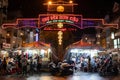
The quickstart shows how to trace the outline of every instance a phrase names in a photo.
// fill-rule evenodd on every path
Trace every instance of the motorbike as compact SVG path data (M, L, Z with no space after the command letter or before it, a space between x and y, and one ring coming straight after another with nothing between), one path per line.
M69 75L73 74L74 70L74 65L70 65L69 63L62 63L60 67L60 71L61 75Z
M48 66L51 74L54 75L58 73L59 73L59 69L55 63L51 62L51 64L50 62Z
M108 60L108 62L107 62L101 66L101 67L98 72L99 74L99 75L103 76L107 76L110 75L110 76L114 75L118 75L119 71L118 68L118 64L115 62Z

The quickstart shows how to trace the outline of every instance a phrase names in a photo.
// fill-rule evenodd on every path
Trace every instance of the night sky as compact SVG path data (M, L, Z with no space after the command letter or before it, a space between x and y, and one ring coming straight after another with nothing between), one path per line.
M73 1L79 5L77 6L75 6L74 13L78 14L82 14L84 18L104 18L105 16L108 12L112 12L112 8L113 8L114 1L118 1L117 2L120 0L75 0ZM47 0L7 0L9 1L8 12L19 10L21 10L23 17L29 18L32 17L38 17L38 14L45 13L46 13L46 9L47 10L45 6L42 4Z

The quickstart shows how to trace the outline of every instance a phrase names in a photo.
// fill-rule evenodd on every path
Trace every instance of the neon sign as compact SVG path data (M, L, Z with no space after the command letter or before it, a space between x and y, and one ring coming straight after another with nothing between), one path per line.
M83 25L82 23L83 27L81 28L83 28L96 27L100 25L101 24L103 24L103 20L101 19L85 19L81 21L83 21Z
M81 27L81 17L82 19L81 15L69 15L65 14L67 15L64 15L60 14L62 15L52 14L54 15L50 14L48 15L40 15L39 17L39 21L40 25L38 26L43 26L45 24L56 23L60 22L72 24L76 25L80 27Z
M69 20L75 22L80 22L82 20L80 19L75 16L70 16L58 15L53 15L51 16L45 16L42 18L40 18L40 22L45 23L48 21L53 20Z
M17 28L17 27L16 23L10 23L12 24L9 23L7 24L3 24L2 27L3 29L10 28Z
M74 22L73 21L65 20L49 20L51 21L47 21L46 24L58 23L62 22L63 23L67 23L74 24Z
M54 28L46 27L42 30L47 31L76 31L78 29L72 28Z
M18 19L17 23L19 24L16 26L21 27L34 27L32 28L37 27L38 27L38 20L36 19Z

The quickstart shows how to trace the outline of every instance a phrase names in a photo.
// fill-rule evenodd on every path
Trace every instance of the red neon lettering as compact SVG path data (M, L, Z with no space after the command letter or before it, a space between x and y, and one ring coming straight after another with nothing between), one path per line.
M58 19L58 16L56 15L52 15L54 16L50 16L50 20L54 20Z
M68 20L68 16L62 16L64 15L60 16L59 15L59 19L66 20Z
M79 22L79 19L75 17L70 17L70 20L75 22Z
M76 31L76 29L74 28L60 28L62 29L57 28L53 28L45 27L44 30L47 31L68 31L66 30L71 31Z
M41 19L43 23L44 22L45 22L49 21L49 17L46 17Z

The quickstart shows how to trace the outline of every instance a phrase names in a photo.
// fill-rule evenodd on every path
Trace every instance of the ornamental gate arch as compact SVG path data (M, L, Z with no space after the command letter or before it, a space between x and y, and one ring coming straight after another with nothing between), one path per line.
M83 18L82 15L68 14L41 14L37 17L39 18L19 18L15 21L17 22L11 23L4 23L2 26L3 29L10 28L10 27L13 28L17 29L26 27L31 28L36 28L40 29L45 26L47 25L56 24L62 22L60 23L72 25L81 29L89 28L91 27L100 28L105 29L103 28L109 27L118 28L118 24L109 24L105 23L104 19L99 19L87 18Z

